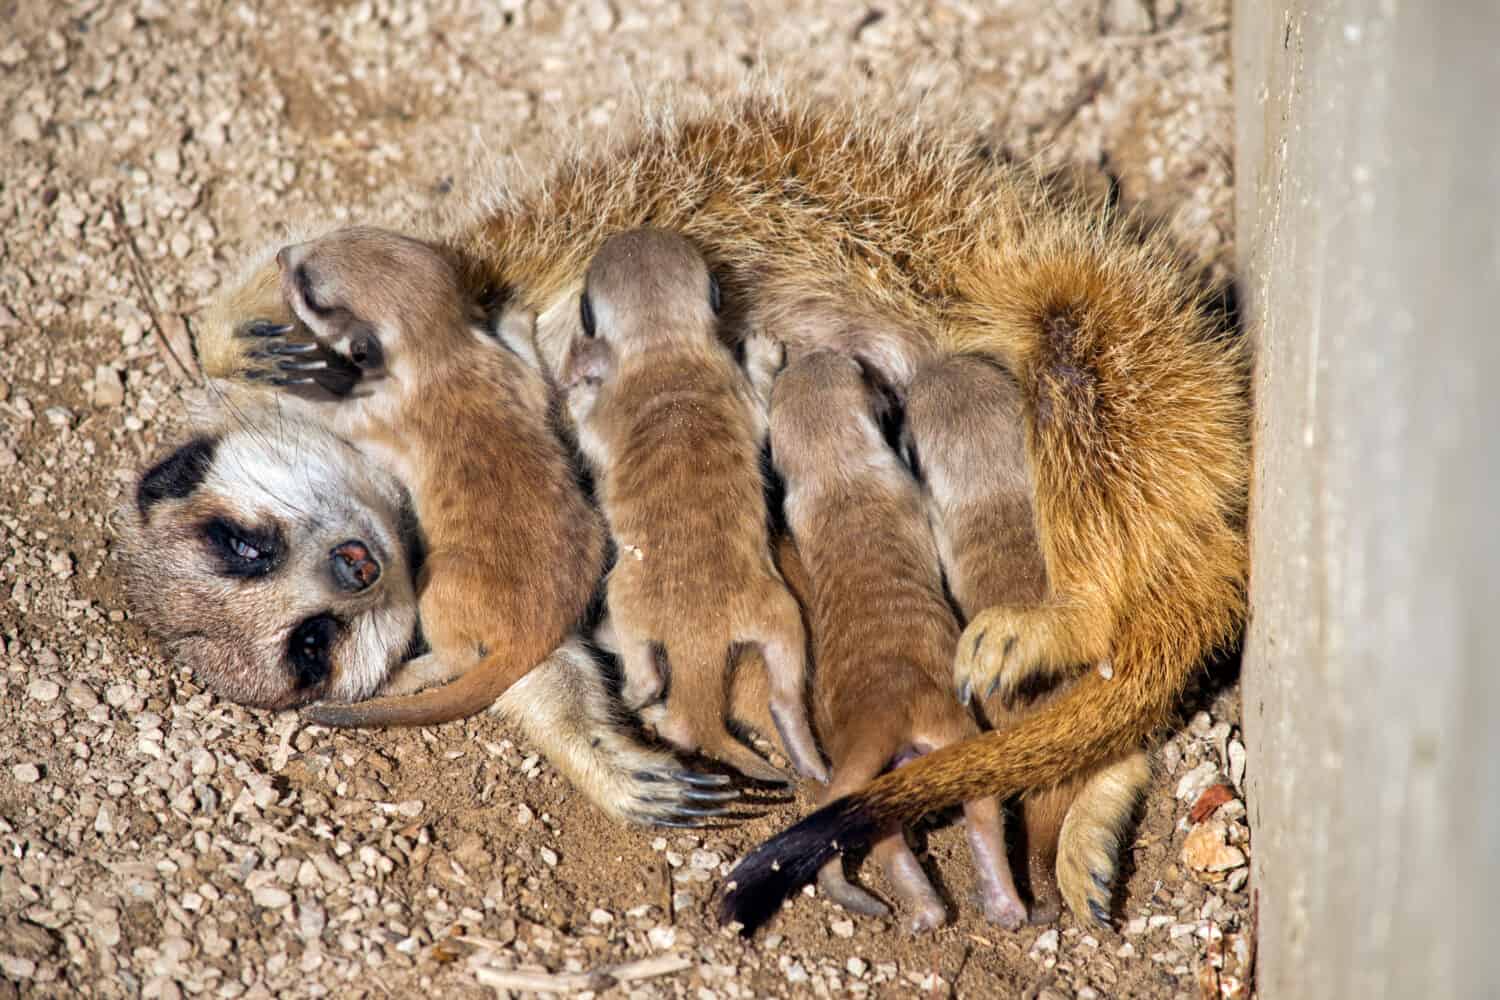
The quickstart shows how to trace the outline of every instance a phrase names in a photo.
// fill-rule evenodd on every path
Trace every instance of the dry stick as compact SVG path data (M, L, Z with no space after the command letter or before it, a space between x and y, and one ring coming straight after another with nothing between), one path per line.
M561 973L510 971L481 967L474 971L480 984L498 990L567 993L589 990L599 991L627 982L672 974L691 968L694 963L683 955L662 955L595 970L591 972Z
M122 204L118 198L111 203L111 208L131 255L131 275L150 319L154 331L160 343L180 371L192 377L193 368L184 363L172 346L161 322L149 279L149 268L126 222Z
M1048 145L1055 144L1061 134L1074 120L1082 109L1098 97L1107 82L1107 73L1101 70L1091 75L1070 99L1061 112L1048 141Z

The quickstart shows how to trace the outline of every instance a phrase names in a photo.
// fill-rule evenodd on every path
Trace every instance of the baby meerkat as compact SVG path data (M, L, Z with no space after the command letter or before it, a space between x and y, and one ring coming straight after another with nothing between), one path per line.
M292 709L315 700L356 701L369 697L424 647L414 584L423 562L420 531L403 488L388 471L280 398L230 384L219 384L194 412L195 436L149 466L116 516L121 536L117 555L134 617L163 640L168 654L216 694L247 705ZM682 827L713 818L734 797L717 776L688 772L674 757L640 743L613 701L601 667L577 638L566 641L489 708L517 725L542 754L591 801L613 818Z
M813 352L790 366L775 382L770 419L773 462L786 483L786 515L809 590L798 594L808 608L813 644L816 721L834 769L824 800L855 792L887 768L978 734L976 721L949 696L948 678L959 626L944 594L938 557L916 484L884 437L882 408L891 405L852 358L830 352ZM1027 919L1006 858L999 802L984 795L963 805L986 917L1012 930ZM906 842L904 830L897 824L880 833L873 849L908 913L906 920L913 932L933 928L946 921L945 908ZM818 881L832 899L857 912L880 913L886 908L844 880L842 858L834 857L821 868Z
M928 511L951 593L966 621L988 607L1037 607L1048 600L1047 574L1035 524L1034 491L1026 458L1024 400L1014 378L990 359L957 354L920 365L909 389L902 440L908 463L923 481ZM1056 918L1058 889L1078 919L1108 923L1109 896L1126 827L1151 776L1146 752L1138 749L1029 796L1023 804L1035 923ZM1055 694L1033 690L1048 679L1020 672L982 695L985 714L996 729L1011 728ZM966 705L972 698L967 674L958 681L958 699ZM1052 676L1054 689L1070 681Z
M277 255L283 298L316 340L290 343L270 336L267 351L309 359L284 363L283 368L312 382L351 363L361 376L349 394L313 409L329 427L384 463L409 488L428 549L418 583L421 621L431 652L408 666L388 697L357 704L316 706L308 712L315 720L335 725L431 724L481 712L581 625L604 564L603 525L583 494L550 419L551 393L543 376L514 352L501 347L468 315L453 267L444 253L423 242L374 228L349 228L282 249ZM436 684L418 695L405 692Z
M582 451L596 470L599 499L619 554L606 582L611 630L623 664L625 702L639 708L665 692L665 705L644 713L668 742L687 750L700 749L752 777L782 781L782 775L726 730L731 658L740 646L757 646L767 666L771 713L784 748L798 771L823 782L828 777L812 735L805 704L805 639L799 607L781 580L770 551L760 454L766 427L764 405L718 334L719 291L700 252L681 235L641 228L606 239L588 268L581 304L582 335L571 345L562 372Z

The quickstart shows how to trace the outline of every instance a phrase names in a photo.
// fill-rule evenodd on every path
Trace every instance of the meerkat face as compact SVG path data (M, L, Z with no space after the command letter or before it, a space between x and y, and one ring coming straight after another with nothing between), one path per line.
M279 348L284 354L301 349L311 354L329 351L352 364L362 376L394 375L399 381L404 358L407 364L424 354L442 351L437 339L472 326L474 318L466 315L457 276L449 260L436 247L409 237L372 227L351 227L282 248L276 256L281 294L287 306L318 340L314 345L282 344ZM418 334L425 339L424 351L405 350L409 338ZM308 372L324 370L327 358L308 361Z
M131 605L144 624L213 691L230 700L257 707L286 708L319 699L354 701L368 697L407 656L417 633L416 601L412 581L419 546L401 487L353 448L309 423L289 417L196 437L144 472L121 516L123 544L120 556Z
M617 360L661 346L713 337L722 304L721 288L701 254L685 237L667 231L642 228L621 233L606 240L589 264L580 301L581 336L574 341L563 364L564 385L603 380Z

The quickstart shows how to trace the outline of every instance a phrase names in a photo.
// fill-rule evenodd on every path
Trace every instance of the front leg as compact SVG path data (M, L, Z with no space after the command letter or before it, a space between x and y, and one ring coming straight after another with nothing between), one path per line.
M1027 685L1071 676L1081 664L1105 661L1109 656L1110 616L1097 607L1069 604L1051 604L1039 606L994 606L975 615L960 637L954 663L954 688L959 701L966 705L974 695L985 700L997 696L1010 708Z
M243 351L244 368L237 374L243 378L285 388L319 390L337 398L349 396L364 374L361 366L316 340L308 339L305 329L289 322L253 319L237 326L234 336L249 341Z
M628 729L609 696L600 667L579 640L569 640L513 686L494 704L492 711L517 725L547 758L586 797L613 818L634 823L675 827L694 827L710 821L726 819L739 794L724 776L694 772L669 754L644 746Z

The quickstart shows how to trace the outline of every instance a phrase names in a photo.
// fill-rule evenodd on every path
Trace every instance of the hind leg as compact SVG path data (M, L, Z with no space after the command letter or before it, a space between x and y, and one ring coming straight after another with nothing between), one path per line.
M901 904L901 922L909 933L919 933L939 927L947 922L947 910L908 843L903 831L899 830L877 842L870 854L881 866L892 885L893 892Z
M1087 778L1063 820L1058 843L1056 867L1059 886L1063 897L1079 920L1091 919L1110 927L1109 903L1125 831L1150 779L1149 759L1144 751L1137 751L1102 768Z
M1018 929L1027 919L1027 911L1019 896L1005 847L1003 819L998 801L993 796L968 801L963 806L970 847L980 885L981 904L989 921L1009 930Z
M638 638L616 633L614 637L621 663L622 676L621 701L627 708L637 709L660 698L665 685L657 660L656 649L652 643Z
M775 598L771 619L778 627L758 637L766 667L769 686L770 712L783 746L795 769L804 776L825 784L829 781L829 774L820 754L811 728L806 700L805 634L802 629L800 611L794 599L783 588Z

